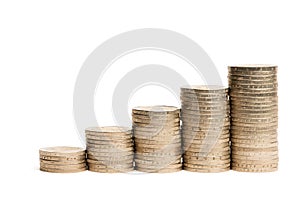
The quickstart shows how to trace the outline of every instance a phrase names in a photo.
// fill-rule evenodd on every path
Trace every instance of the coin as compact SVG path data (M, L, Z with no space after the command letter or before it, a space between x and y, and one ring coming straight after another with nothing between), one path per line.
M232 153L232 157L235 161L242 160L259 160L257 161L265 160L263 161L269 160L278 159L278 154L272 155L261 155L257 156L259 155L249 156L241 155Z
M217 85L188 85L186 86L181 86L181 90L193 90L198 91L202 93L211 93L224 92L228 91L228 87Z
M68 165L81 164L86 162L85 158L83 158L79 160L52 160L40 159L40 163L48 164L59 165Z
M177 107L171 106L159 105L155 105L157 106L139 106L132 109L132 113L142 113L146 114L153 113L163 113L161 114L170 113L179 113L179 109Z
M228 147L229 148L225 148L227 149L223 151L221 150L211 151L207 150L206 152L202 151L203 152L192 152L186 151L182 154L188 156L222 156L230 154L230 148Z
M196 160L200 160L204 161L209 160L227 160L229 159L230 161L230 153L228 153L228 154L216 156L203 155L193 156L189 156L185 154L183 156L184 159Z
M45 172L58 173L72 173L81 172L86 170L86 167L81 168L77 169L56 169L46 168L40 167L40 170Z
M133 160L134 155L133 153L131 154L126 154L128 155L120 154L111 154L107 155L89 154L87 160L102 161L118 161L123 162L125 160Z
M211 169L212 168L206 169L193 168L185 166L182 168L187 171L193 172L208 173L214 173L225 172L230 170L230 167L221 168Z
M77 147L58 146L57 146L55 147L49 147L41 148L39 151L40 155L47 156L69 156L73 155L74 156L85 155L85 149Z
M241 172L252 172L256 173L261 172L274 172L278 170L278 167L264 168L253 169L249 168L244 168L233 166L232 169L233 170Z
M195 164L183 163L183 166L186 167L201 169L212 169L225 168L230 167L230 163L228 163L217 165L213 164L209 165L205 165Z
M126 133L126 132L130 133L131 131L131 129L127 127L117 126L106 126L104 127L91 127L86 129L87 132L91 132L108 133Z
M161 163L163 164L159 163L158 164L152 163L145 163L147 164L140 163L136 163L136 168L145 168L151 170L149 169L154 170L160 170L168 168L166 169L172 169L177 168L175 169L182 167L182 163L178 160L173 163Z
M180 165L178 168L174 168L168 169L169 168L157 169L150 169L146 168L136 167L136 170L139 171L149 173L172 173L177 172L182 170L182 168Z
M85 159L85 155L73 156L74 155L70 156L48 156L40 155L40 159L44 160L55 161L63 162L74 161L74 162L76 161L80 161Z
M108 136L96 136L86 135L86 139L89 140L105 141L112 141L123 142L121 141L126 142L130 142L132 140L132 136L112 136L114 135Z
M86 142L87 144L92 145L101 145L116 146L129 146L133 144L133 139L123 141L109 140L103 140L105 141L99 140L94 140L88 139Z
M85 162L77 164L62 164L64 163L58 164L47 164L43 162L40 162L40 167L44 169L50 169L59 170L76 169L80 169L86 167L86 163Z
M133 167L132 169L99 169L91 167L92 168L87 169L92 172L105 173L127 173L133 171Z

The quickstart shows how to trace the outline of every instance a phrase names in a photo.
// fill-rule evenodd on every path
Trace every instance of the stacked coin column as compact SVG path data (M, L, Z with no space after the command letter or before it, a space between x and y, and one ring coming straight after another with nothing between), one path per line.
M278 124L278 114L277 79L277 66L269 65L246 65L242 66L229 66L229 76L228 74L230 89L232 123L231 130L232 158L232 170L250 172L268 172L277 170L278 164L277 126Z
M221 86L190 86L181 88L181 100L182 106L181 111L183 146L183 166L185 170L197 172L221 172L230 170L230 149L229 144L230 112L228 92L228 88Z
M86 134L87 158L88 168L90 171L97 172L109 173L128 172L133 170L133 146L132 133L131 129L124 127L112 126L107 127L87 128L85 132Z
M76 147L57 146L59 147L50 147L42 148L39 150L40 158L40 170L43 171L57 173L65 173L78 172L85 171L86 169L86 156L85 149L77 147Z
M147 107L137 107L132 110L133 129L135 146L135 164L136 170L146 172L160 172L160 173L180 171L182 169L181 156L181 147L180 124L179 114L180 112L179 108L168 106L149 106Z

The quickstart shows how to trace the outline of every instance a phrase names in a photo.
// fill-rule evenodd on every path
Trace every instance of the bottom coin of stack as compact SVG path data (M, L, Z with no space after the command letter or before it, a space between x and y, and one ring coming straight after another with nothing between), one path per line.
M70 147L60 146L58 147L50 147L42 148L39 150L40 158L40 170L43 171L57 173L68 173L85 171L86 169L86 158L85 149L77 147Z
M145 106L143 107L137 107L132 110L133 129L135 145L135 166L136 170L144 172L150 172L163 173L176 172L182 170L181 155L181 144L179 111L178 108L170 106Z
M229 135L230 123L230 111L228 95L228 88L221 86L188 86L181 88L181 95L182 107L181 111L183 146L183 166L184 170L196 172L222 172L230 170L230 150L229 141L230 133Z
M131 129L125 127L113 126L106 126L108 127L103 127L87 128L85 132L86 134L87 158L88 169L93 172L112 173L122 173L129 172L133 170L133 146L132 133Z

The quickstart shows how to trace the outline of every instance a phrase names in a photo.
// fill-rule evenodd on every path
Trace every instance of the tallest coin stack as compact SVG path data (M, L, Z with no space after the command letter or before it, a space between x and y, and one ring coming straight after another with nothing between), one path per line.
M228 66L229 73L228 77L229 79L231 106L231 131L232 169L237 171L256 172L265 172L276 171L278 166L278 147L277 138L278 116L277 75L277 66L269 65L245 65L241 66Z

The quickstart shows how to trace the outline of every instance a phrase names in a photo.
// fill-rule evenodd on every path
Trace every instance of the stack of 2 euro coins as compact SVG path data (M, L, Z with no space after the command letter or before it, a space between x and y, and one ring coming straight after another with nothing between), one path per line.
M182 170L181 155L181 146L180 123L180 119L179 117L180 111L177 107L169 106L141 106L133 108L132 112L133 130L135 146L135 166L136 170L144 172L156 172L161 173L176 172Z
M229 79L231 106L231 117L232 115L231 130L232 160L232 169L237 171L248 172L267 172L276 171L278 167L278 150L277 133L278 121L277 70L277 66L271 65L242 65L238 66L228 66L229 73L228 77Z
M182 124L181 129L183 141L183 168L188 171L199 172L222 172L230 170L230 146L229 142L230 136L230 107L227 87L221 86L207 85L209 86L189 86L181 88L181 102L182 106L181 111L181 116Z
M57 173L69 173L85 171L86 169L86 156L85 149L77 147L56 146L58 147L50 147L42 148L39 150L40 162L40 169L41 171Z
M128 172L133 171L133 156L134 156L132 135L132 131L130 128L117 126L108 126L104 127L97 127L87 128L85 131L86 135L87 157L88 170L93 172L112 173L124 173Z

